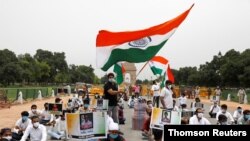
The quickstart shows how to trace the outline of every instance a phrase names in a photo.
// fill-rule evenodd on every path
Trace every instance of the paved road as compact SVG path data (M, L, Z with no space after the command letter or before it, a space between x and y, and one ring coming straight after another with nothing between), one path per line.
M125 134L123 135L127 141L139 141L148 140L144 138L143 137L141 134L141 131L132 130L132 121L131 121L133 114L133 109L129 109L126 103L125 105L124 114L126 118L126 124L124 125L120 125L120 130ZM216 124L216 120L214 118L210 118L209 114L208 114L210 107L212 103L212 102L208 101L210 100L205 99L201 99L201 102L204 103L204 107L205 111L204 115L212 124ZM221 104L227 104L228 106L228 110L232 115L235 109L236 111L236 108L239 104L232 102L222 101ZM188 108L190 108L190 105L192 101L194 101L195 100L188 99L187 104ZM249 105L243 104L245 105L240 105L244 108L242 109L246 108L250 109L250 105ZM145 98L147 99L146 96Z

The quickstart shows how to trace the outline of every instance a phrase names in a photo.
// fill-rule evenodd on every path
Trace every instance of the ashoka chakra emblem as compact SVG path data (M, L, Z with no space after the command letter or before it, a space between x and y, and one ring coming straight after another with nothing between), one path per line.
M143 47L147 46L150 41L151 43L151 38L149 37L143 37L145 38L141 38L141 39L129 42L129 45L133 47Z

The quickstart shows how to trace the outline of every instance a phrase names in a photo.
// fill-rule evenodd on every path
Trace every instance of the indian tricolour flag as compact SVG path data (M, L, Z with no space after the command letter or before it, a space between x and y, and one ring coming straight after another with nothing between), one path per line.
M114 70L113 70L116 74L116 80L118 85L119 85L123 82L124 78L123 75L124 77L125 69L122 63L118 62L120 63L116 63L114 66Z
M170 80L173 84L175 81L174 76L172 72L169 64L168 63L168 67L164 74L163 79L161 84L161 88L165 86L165 84L166 80Z
M173 34L181 23L183 22L189 13L193 5L191 7L180 15L173 19L164 23L145 29L136 31L118 32L112 32L104 30L101 30L97 36L96 43L97 67L102 69L103 71L107 71L110 67L116 63L121 61L125 61L135 63L144 62L149 60L157 54L157 53L164 45Z
M168 62L168 60L161 56L157 56L153 57L149 62L149 65L154 75L156 75L161 76L166 70Z

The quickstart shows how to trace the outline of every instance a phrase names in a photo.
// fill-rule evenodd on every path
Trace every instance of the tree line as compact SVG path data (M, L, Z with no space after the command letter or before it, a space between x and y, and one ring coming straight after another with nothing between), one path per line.
M174 74L177 86L178 85L188 85L195 86L193 85L206 86L211 86L234 87L250 87L250 49L246 49L245 51L241 52L240 52L233 49L226 52L223 56L220 51L217 55L213 56L213 58L211 61L201 65L197 68L198 67L185 67L181 68L178 70L172 70Z
M77 82L96 83L103 83L107 80L105 76L100 79L94 74L94 70L91 65L87 66L83 65L78 66L73 64L68 65L64 52L51 52L46 50L38 49L33 57L27 53L16 56L16 54L8 49L3 49L5 50L0 50L0 85L7 86L16 83L27 85L33 84L37 84L60 83L73 83ZM246 49L246 50L242 52L236 51L233 49L226 52L223 56L220 51L217 56L216 54L211 61L201 65L198 67L183 67L178 70L172 69L175 77L175 81L176 85L186 85L193 86L197 85L202 86L206 86L241 87L250 87L250 49ZM138 80L137 79L137 83L147 84L151 82L146 79L144 81Z
M98 77L94 74L94 70L91 65L87 66L83 65L78 66L73 64L68 65L67 61L65 59L65 52L51 52L46 50L38 49L33 57L29 53L17 55L13 52L7 49L3 49L5 50L0 50L0 85L5 86L12 85L15 83L26 85L36 84L41 85L46 85L52 83L73 83L78 82L95 83L99 83Z

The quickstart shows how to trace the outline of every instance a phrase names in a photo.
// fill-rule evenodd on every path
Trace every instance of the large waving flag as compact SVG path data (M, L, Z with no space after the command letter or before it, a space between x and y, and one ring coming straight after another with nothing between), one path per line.
M161 84L161 88L165 86L165 81L168 80L170 80L173 84L175 81L174 76L172 72L169 64L168 63L168 67L164 74L163 79Z
M121 61L125 61L135 63L144 62L149 60L154 57L157 53L164 45L173 34L181 23L183 22L189 13L193 6L193 4L191 7L180 15L173 19L164 23L142 30L135 31L117 32L113 32L101 30L97 36L96 43L97 67L102 69L103 71L107 71L110 67L116 63Z
M116 78L117 84L120 85L123 81L124 79L123 74L125 73L125 69L123 65L121 64L123 63L118 62L120 63L116 63L114 66L114 69L113 70L116 74L117 75Z
M149 61L149 65L154 75L158 75L161 76L166 69L167 68L168 60L161 56L156 56L154 57Z

